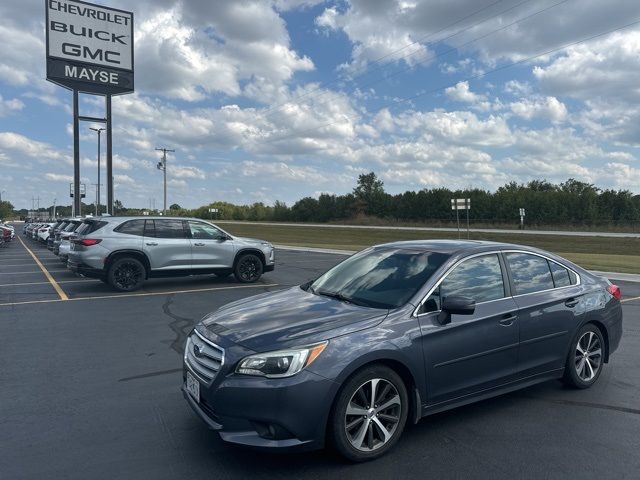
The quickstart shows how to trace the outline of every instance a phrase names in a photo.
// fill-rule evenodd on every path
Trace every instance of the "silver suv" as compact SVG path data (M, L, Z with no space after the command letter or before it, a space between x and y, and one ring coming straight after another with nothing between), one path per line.
M239 282L250 283L257 281L264 272L273 271L275 264L274 247L267 241L233 236L211 223L193 218L150 217L97 217L84 220L72 238L67 265L69 269L81 275L100 279L119 291L130 291L140 288L145 279L153 277L185 276L199 274L214 274L219 277L226 277L233 273Z

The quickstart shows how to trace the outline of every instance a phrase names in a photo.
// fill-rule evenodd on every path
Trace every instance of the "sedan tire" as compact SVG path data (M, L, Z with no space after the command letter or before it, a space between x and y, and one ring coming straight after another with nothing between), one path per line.
M585 324L578 332L572 343L565 366L564 383L569 386L574 388L581 389L589 388L596 382L602 371L604 361L605 343L601 332L599 328L592 324Z
M377 365L361 370L346 381L337 397L329 419L329 427L334 446L341 455L354 462L368 461L379 457L384 454L396 444L406 424L409 406L407 391L402 379L394 370L382 365Z

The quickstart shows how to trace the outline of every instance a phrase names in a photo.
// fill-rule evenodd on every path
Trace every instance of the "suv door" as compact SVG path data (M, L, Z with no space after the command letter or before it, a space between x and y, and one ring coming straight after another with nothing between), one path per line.
M499 255L494 253L466 258L446 274L418 311L428 386L427 399L429 403L434 404L506 383L515 377L517 370L517 361L519 337L519 326L517 316L517 306L510 296L509 287L503 263ZM463 296L476 300L475 312L470 315L451 315L451 322L443 326L437 321L441 303L447 296Z
M235 246L233 241L227 234L215 227L204 222L189 220L187 223L190 236L192 257L192 269L199 269L226 268L232 268L235 254Z
M187 270L191 269L192 258L190 241L185 230L184 221L179 219L159 219L151 220L147 219L145 223L143 249L149 260L152 271L168 271Z
M519 308L520 333L519 372L522 377L564 368L570 341L585 312L585 307L577 275L568 269L542 256L521 252L505 252L504 255L511 277L514 299Z

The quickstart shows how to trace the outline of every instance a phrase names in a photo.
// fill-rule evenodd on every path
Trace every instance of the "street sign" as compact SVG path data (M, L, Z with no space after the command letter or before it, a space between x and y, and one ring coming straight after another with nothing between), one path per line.
M77 0L45 0L46 16L46 38L47 80L67 88L85 93L108 95L117 95L134 91L133 20L133 13Z
M451 199L451 209L454 210L469 210L470 208L470 198L459 198L457 199Z
M522 217L526 216L525 215L525 210L524 208L520 208L519 211L519 215Z
M470 204L470 198L459 198L457 199L451 199L451 209L456 211L456 215L458 234L458 238L460 238L460 229L459 210L466 210L467 222L467 237L470 238L469 227L469 211L471 207Z
M209 213L218 213L219 210L216 208L210 208L208 209Z
M85 198L86 196L86 184L80 184L80 196L81 198ZM70 197L73 198L74 196L74 184L72 183L70 183Z

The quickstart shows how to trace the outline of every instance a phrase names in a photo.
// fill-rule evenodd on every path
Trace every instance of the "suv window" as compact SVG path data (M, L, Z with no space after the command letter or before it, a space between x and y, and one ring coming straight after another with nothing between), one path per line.
M507 253L506 258L510 268L516 292L518 295L536 292L555 288L549 264L546 259L536 255L521 253Z
M225 234L220 230L208 224L202 222L192 221L188 221L188 225L190 230L192 240L193 239L205 239L218 240L224 238Z
M128 221L117 227L114 231L121 233L132 235L143 236L144 230L144 226L145 220L141 219L139 220L132 220Z
M70 222L64 229L65 232L74 232L78 226L80 224L76 222Z
M186 233L184 229L183 222L182 220L170 219L163 219L159 220L157 219L154 221L155 225L155 237L160 238L186 238Z
M570 286L572 283L569 273L568 269L550 260L549 263L555 287L559 287Z
M98 230L108 223L107 222L101 221L84 221L76 231L77 234L82 235L87 235L92 233Z
M420 314L440 310L442 300L448 296L463 296L473 299L477 303L499 299L505 297L505 291L502 270L498 256L495 253L469 259L461 263L451 271L434 291L423 305Z

